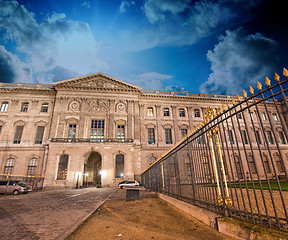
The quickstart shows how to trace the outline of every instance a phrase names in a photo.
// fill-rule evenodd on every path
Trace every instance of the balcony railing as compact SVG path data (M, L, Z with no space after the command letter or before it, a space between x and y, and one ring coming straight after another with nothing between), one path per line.
M111 142L119 142L132 143L135 141L132 139L117 139L113 138L103 139L99 138L95 139L91 138L51 138L51 142L65 142L69 143L71 142L76 143L80 142L79 143L87 142L100 143L106 142L104 143Z

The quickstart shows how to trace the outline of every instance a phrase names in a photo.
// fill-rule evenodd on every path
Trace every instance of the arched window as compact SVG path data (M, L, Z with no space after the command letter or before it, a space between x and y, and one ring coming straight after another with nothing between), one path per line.
M123 154L119 154L117 155L116 156L116 168L115 177L118 178L123 178L124 176L124 156Z
M279 173L284 173L284 165L279 155L278 154L274 154L274 157L278 170Z
M241 167L240 157L236 155L235 154L236 169L239 175L239 178L242 179L243 179L244 175L243 174L242 165Z
M60 158L58 168L57 180L66 180L67 176L68 159L69 156L65 154L61 155Z
M248 157L248 160L250 168L252 174L256 174L256 168L254 159L250 154Z
M149 163L150 165L154 163L156 161L156 157L152 155L152 156L149 157Z
M4 174L12 174L15 162L15 159L13 158L9 158L6 163L4 170Z
M34 157L32 159L31 157L28 168L27 175L35 175L36 173L38 159Z

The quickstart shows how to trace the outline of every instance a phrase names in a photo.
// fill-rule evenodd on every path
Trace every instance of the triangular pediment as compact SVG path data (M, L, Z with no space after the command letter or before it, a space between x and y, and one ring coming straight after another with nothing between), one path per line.
M131 91L138 91L136 92L142 91L142 89L135 85L130 84L101 73L97 73L95 74L87 75L75 78L59 81L51 84L56 88L69 88L78 89L76 88L83 89L96 89L103 90L105 89L110 90Z

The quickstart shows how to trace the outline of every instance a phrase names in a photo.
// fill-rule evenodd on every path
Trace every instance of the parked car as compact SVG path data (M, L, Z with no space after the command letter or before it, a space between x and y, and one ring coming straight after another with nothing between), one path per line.
M136 181L134 180L126 180L124 181L119 183L119 188L121 188L121 189L125 187L139 187L140 184Z
M32 191L32 187L23 182L16 180L0 180L0 193L10 194L17 195L20 193L27 193L31 191Z

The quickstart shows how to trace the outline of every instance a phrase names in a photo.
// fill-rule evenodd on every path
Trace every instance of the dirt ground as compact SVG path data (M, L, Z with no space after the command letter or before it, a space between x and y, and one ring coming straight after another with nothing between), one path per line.
M163 240L198 239L212 240L219 239L233 239L220 233L201 222L162 200L152 193L144 191L140 191L140 200L125 202L126 192L124 188L113 195L113 196L72 234L66 240L80 239L107 240L111 239L128 240L144 240L148 239Z

